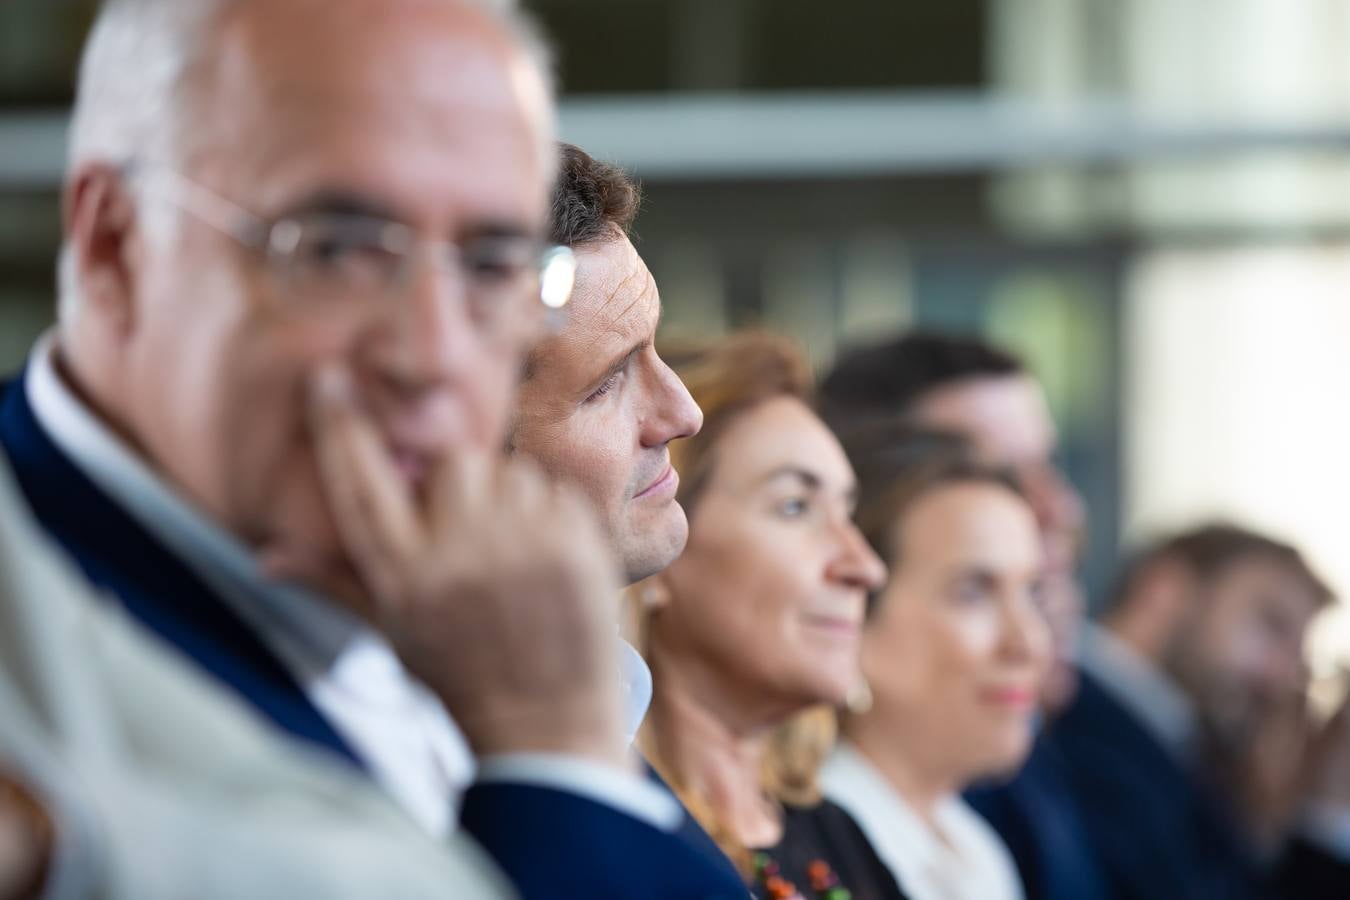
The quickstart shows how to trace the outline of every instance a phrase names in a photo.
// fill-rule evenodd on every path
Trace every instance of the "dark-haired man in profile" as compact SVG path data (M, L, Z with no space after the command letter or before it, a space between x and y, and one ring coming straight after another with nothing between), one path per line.
M554 197L549 240L573 249L577 262L576 284L563 328L537 345L528 356L510 436L510 448L535 459L550 477L578 485L599 511L602 525L630 584L662 570L683 551L688 528L683 510L674 498L678 481L666 448L669 442L698 432L703 416L680 380L657 354L654 342L662 307L655 281L628 236L638 207L638 188L621 169L596 160L575 146L562 145L562 172Z
M662 307L655 282L629 236L639 201L638 187L621 169L595 159L575 145L561 145L561 173L553 198L549 240L572 249L577 259L577 278L566 321L557 333L538 343L528 355L510 432L510 451L532 457L551 479L579 487L598 512L602 529L630 584L665 569L682 551L689 533L685 513L675 499L678 476L669 462L668 442L697 433L703 416L682 382L656 352L654 341ZM644 713L651 696L651 675L641 657L625 645L625 681L632 711ZM686 842L732 875L732 864L689 816L680 831ZM630 734L636 733L640 718L629 721Z

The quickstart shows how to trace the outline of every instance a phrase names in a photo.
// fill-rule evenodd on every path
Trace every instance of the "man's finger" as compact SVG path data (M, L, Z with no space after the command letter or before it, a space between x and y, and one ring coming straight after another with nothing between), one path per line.
M311 431L319 467L321 482L338 530L355 565L377 591L386 592L407 561L416 557L422 538L415 501L384 448L377 431L356 402L348 373L338 366L328 366L318 372L311 385Z
M485 516L495 516L498 512L490 499L497 493L496 481L499 464L487 453L475 450L447 448L437 463L430 486L429 515L433 534L443 536L453 529L471 527Z

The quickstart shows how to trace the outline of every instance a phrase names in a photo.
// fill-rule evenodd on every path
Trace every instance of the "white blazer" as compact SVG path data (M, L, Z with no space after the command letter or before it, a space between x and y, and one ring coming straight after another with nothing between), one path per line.
M0 456L0 764L31 783L56 813L59 848L49 898L256 900L275 898L505 898L512 893L485 855L466 837L432 840L372 784L360 776L280 736L120 613L91 596L87 584L35 528Z
M887 865L902 889L913 900L1023 900L1024 892L1013 859L997 833L956 794L942 799L935 812L936 830L913 810L870 761L848 742L841 741L821 772L824 794L853 817L882 861Z

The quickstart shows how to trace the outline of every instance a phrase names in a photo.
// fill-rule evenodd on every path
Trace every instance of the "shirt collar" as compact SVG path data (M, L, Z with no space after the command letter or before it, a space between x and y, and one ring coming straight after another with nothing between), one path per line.
M25 380L27 398L36 418L54 442L89 479L221 594L222 598L271 640L285 642L291 654L300 654L307 665L326 672L352 640L374 634L354 616L306 589L277 583L264 575L249 549L174 491L74 394L57 370L55 334L49 332L41 338L31 354Z
M637 650L619 637L619 662L625 721L626 738L630 745L634 742L650 705L653 694L653 678L649 667Z
M935 806L932 827L914 810L876 767L857 747L845 739L840 741L822 769L822 783L827 797L849 813L897 880L919 896L1004 897L1007 893L1002 886L1016 882L1009 863L999 857L998 843L986 834L987 829L957 795L942 797Z
M1089 624L1084 629L1080 663L1086 671L1102 682L1104 688L1142 722L1146 728L1179 760L1187 760L1194 745L1198 724L1193 704L1180 687L1163 672L1132 647L1104 628Z
M892 868L916 872L923 871L935 863L941 849L935 836L868 759L848 741L841 738L822 770L822 780L826 796L849 811Z

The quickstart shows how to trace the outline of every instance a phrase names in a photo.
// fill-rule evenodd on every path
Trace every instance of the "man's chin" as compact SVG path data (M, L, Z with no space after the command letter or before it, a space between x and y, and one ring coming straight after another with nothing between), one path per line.
M688 525L683 509L676 503L672 502L658 521L649 523L632 531L622 554L627 584L632 584L663 571L673 563L683 551L688 539Z

